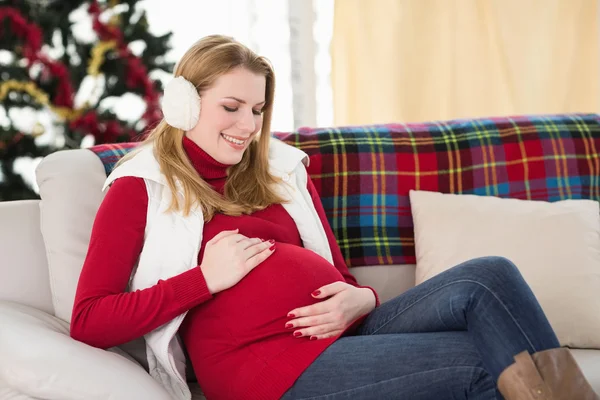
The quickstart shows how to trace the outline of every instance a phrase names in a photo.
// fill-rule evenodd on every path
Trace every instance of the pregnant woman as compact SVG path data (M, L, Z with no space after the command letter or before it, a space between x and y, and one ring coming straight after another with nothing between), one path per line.
M110 348L144 336L151 375L176 399L191 399L185 376L185 354L190 358L196 377L208 399L496 399L597 399L567 350L562 348L530 289L510 260L494 257L475 259L453 268L381 305L373 288L360 286L348 270L325 215L319 196L306 172L307 154L270 137L275 81L270 63L231 38L216 35L201 39L188 50L176 67L175 78L166 86L163 101L164 119L135 151L123 158L105 182L108 191L98 211L76 295L71 328L71 337L99 348Z

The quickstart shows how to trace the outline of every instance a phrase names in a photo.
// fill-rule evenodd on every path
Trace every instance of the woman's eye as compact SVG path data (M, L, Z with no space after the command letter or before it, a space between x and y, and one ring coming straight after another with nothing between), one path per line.
M222 107L228 112L234 112L238 111L238 108L233 108L225 106ZM263 111L261 110L257 110L253 109L252 111L254 115L259 116L261 115Z

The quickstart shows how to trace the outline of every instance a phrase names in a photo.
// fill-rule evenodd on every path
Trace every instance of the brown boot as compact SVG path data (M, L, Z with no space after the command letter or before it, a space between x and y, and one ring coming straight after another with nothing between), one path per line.
M498 380L498 388L506 400L600 400L587 381L570 352L567 348L557 348L535 353L532 357L525 351L515 356L515 363L504 370Z

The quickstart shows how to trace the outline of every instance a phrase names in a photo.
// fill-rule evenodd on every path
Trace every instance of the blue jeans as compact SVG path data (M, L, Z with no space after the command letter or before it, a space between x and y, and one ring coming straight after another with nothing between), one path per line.
M282 399L317 399L321 400L356 399L407 399L411 400L486 399L502 398L496 389L496 381L500 373L514 362L513 356L524 350L532 353L559 346L558 340L534 295L513 263L501 257L485 257L471 260L454 267L382 304L370 313L354 335L340 338L329 347L308 367Z

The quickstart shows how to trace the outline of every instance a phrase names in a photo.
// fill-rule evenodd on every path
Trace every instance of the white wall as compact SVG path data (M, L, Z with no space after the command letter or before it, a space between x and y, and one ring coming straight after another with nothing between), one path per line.
M271 61L275 68L277 83L272 130L289 131L302 126L327 126L332 124L333 114L331 87L329 77L331 66L329 51L333 20L333 0L291 0L287 1L281 0L145 0L139 4L147 10L149 26L153 33L173 32L172 41L173 49L168 55L169 60L176 62L191 44L200 38L210 34L223 34L232 36ZM307 33L314 35L314 47L308 42ZM290 37L290 23L299 36ZM290 51L290 40L296 45L302 45ZM160 76L166 82L171 76ZM315 9L312 15L307 7ZM310 67L314 72L314 77L310 73ZM292 59L297 61L292 67Z

